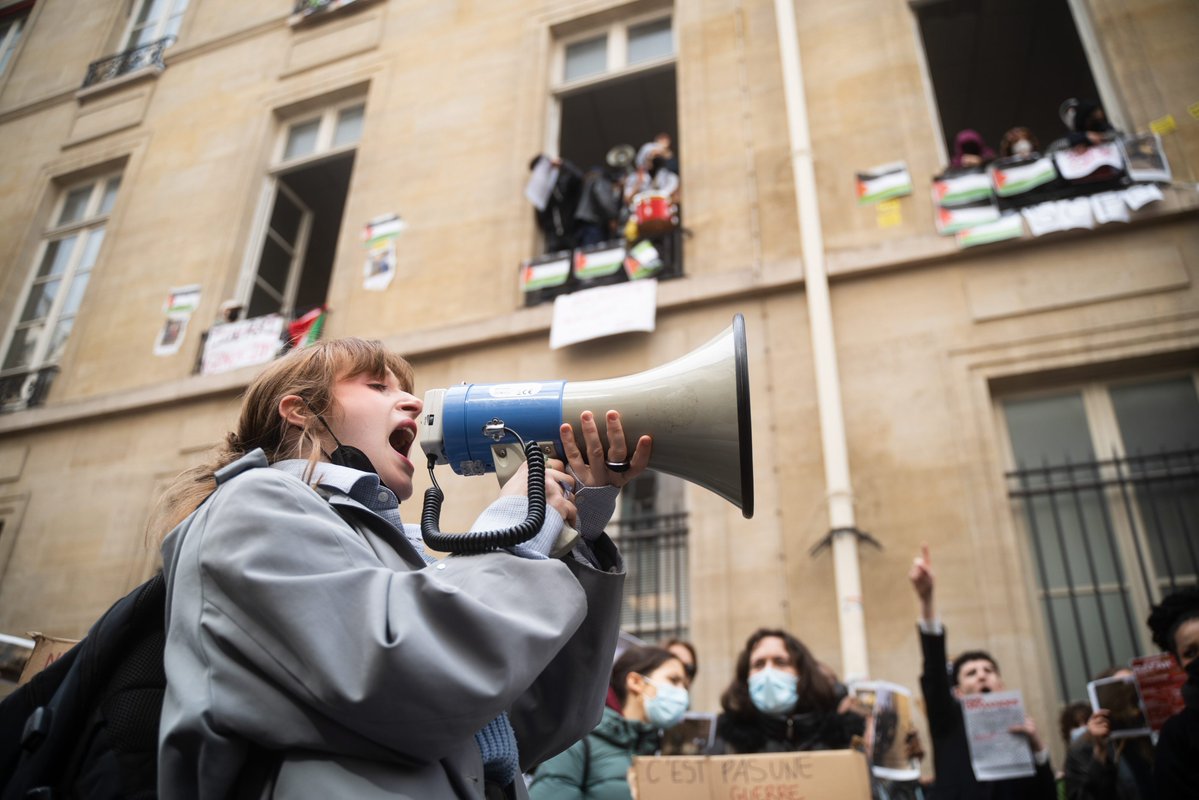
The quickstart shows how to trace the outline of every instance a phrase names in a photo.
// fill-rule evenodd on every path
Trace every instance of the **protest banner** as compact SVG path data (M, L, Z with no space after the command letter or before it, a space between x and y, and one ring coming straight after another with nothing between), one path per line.
M667 756L639 757L634 760L634 777L637 800L869 800L871 796L870 771L864 754L854 750L825 751L723 756Z

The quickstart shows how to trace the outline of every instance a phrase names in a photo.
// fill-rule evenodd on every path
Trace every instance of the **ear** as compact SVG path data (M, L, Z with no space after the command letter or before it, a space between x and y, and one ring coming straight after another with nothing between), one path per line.
M628 696L640 696L644 693L645 687L645 679L639 674L631 671L626 677L626 689Z
M310 413L307 405L302 398L297 395L286 395L279 403L278 412L281 418L288 423L297 427L303 428L307 421Z

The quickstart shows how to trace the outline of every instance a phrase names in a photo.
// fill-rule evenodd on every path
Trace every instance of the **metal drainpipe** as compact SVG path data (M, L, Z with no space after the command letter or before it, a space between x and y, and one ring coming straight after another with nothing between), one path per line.
M857 538L837 361L823 243L795 13L792 0L774 0L791 154L814 361L837 598L843 676L847 680L868 676L868 660L862 601Z

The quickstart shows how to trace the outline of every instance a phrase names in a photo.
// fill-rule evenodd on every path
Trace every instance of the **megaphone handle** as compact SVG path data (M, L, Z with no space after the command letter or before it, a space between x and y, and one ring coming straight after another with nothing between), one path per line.
M524 447L525 457L528 462L528 513L524 521L510 528L491 531L479 531L462 534L444 534L439 529L441 507L444 501L444 494L439 487L433 474L434 457L430 459L429 470L433 486L425 491L421 522L421 532L426 544L435 551L454 553L478 553L522 543L534 537L544 524L546 505L545 474L545 457L536 442L529 442Z

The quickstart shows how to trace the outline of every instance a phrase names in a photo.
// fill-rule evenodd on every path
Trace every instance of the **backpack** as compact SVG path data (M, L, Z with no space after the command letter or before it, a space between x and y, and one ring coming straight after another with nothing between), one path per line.
M163 657L165 642L165 579L160 572L113 605L76 646L0 703L0 800L63 800L67 798L150 800L157 797L157 760L159 723L166 684Z

